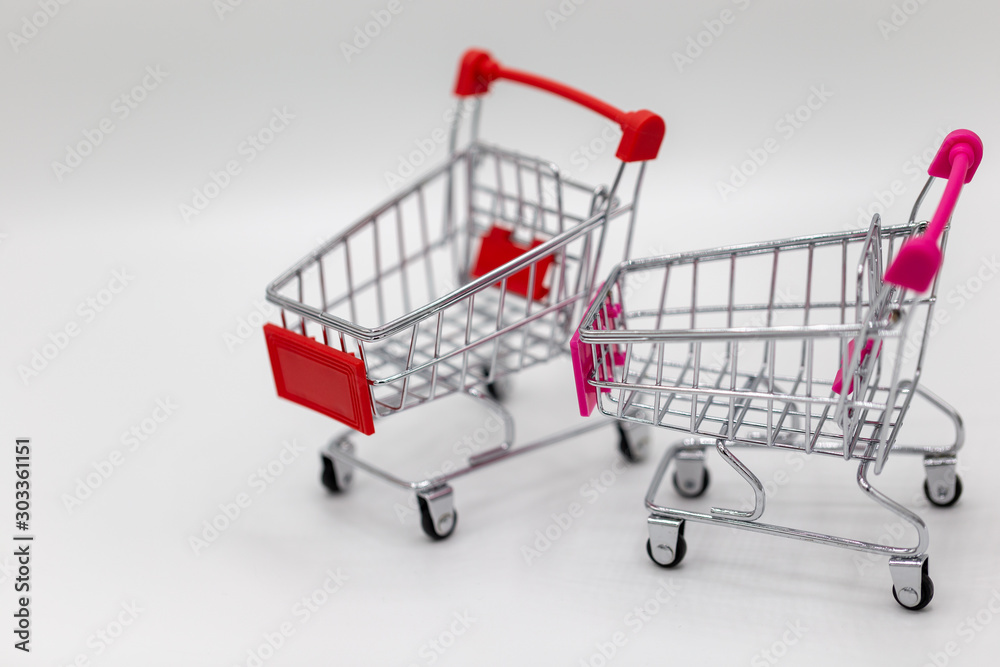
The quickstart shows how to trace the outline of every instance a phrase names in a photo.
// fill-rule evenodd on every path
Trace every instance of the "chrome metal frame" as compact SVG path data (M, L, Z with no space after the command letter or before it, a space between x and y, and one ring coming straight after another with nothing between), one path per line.
M450 156L444 163L303 258L268 286L266 299L279 307L281 326L363 359L376 419L457 393L467 394L500 419L505 431L501 444L472 457L462 469L423 480L408 481L356 456L348 432L334 438L323 452L335 465L338 488L348 484L356 467L392 484L415 492L428 504L435 526L446 534L455 525L450 481L487 465L581 435L609 423L572 428L515 448L513 420L507 410L483 393L486 387L568 351L568 340L589 297L609 243L608 226L620 218L625 226L623 258L628 256L645 165L641 163L629 170L621 163L610 186L591 187L562 175L557 165L482 142L478 137L481 103L474 101L467 145L459 147L463 112L460 101L449 135ZM514 233L514 237L539 244L478 278L470 278L474 243L499 220ZM527 270L529 296L540 283L548 290L541 299L527 298L509 288L509 280ZM644 441L641 432L622 432L638 451Z
M684 556L683 534L685 521L715 524L888 556L898 602L908 608L922 608L930 597L921 585L927 577L928 530L921 517L872 486L870 472L881 473L890 452L924 456L928 498L941 505L956 498L955 458L965 439L960 413L919 383L938 287L937 277L927 295L915 295L883 281L883 273L903 241L924 228L915 218L934 178L930 178L918 195L907 225L883 227L877 214L867 230L830 233L624 262L616 268L597 295L580 325L580 340L591 345L596 366L587 382L597 390L599 409L609 416L688 433L692 436L670 447L658 466L646 496L651 559L670 567ZM763 483L735 454L741 448L792 450L858 460L857 484L864 494L914 527L918 539L914 546L886 545L760 522L767 501ZM712 447L740 475L753 491L754 505L750 512L712 506L706 513L658 505L654 500L670 468L674 470L674 485L681 494L692 497L704 492L706 452ZM949 445L918 446L895 442L915 395L950 419L956 435ZM772 259L766 300L741 301L736 295L737 267L752 257ZM838 286L840 299L815 301L816 259L823 252L839 254ZM794 253L804 254L806 271L796 286L805 290L783 301L776 298L779 265ZM719 283L729 281L726 303L699 304L699 273L721 265ZM662 275L658 303L633 305L628 285L644 274ZM839 351L843 380L838 392L835 382L823 379L826 361L816 352L825 341ZM923 324L915 355L905 353L912 322ZM709 345L725 346L716 366L706 362ZM752 357L740 348L754 343L763 356ZM669 289L681 270L686 270L681 288ZM785 366L775 366L783 351ZM946 250L947 230L940 246Z

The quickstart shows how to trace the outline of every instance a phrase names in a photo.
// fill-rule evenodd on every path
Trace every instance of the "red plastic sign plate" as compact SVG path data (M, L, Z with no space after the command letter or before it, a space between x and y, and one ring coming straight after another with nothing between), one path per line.
M528 246L516 242L512 239L513 231L494 225L482 238L478 254L471 272L472 277L480 277L501 266L517 258L524 253L542 244L544 240L536 239ZM549 288L544 285L547 271L555 259L551 254L543 257L535 262L534 288L531 298L535 300L542 300L549 294ZM527 297L532 270L528 267L507 278L507 288L511 292Z
M331 417L364 434L374 434L373 412L364 363L355 356L319 343L299 334L268 323L264 331L277 391L279 396Z

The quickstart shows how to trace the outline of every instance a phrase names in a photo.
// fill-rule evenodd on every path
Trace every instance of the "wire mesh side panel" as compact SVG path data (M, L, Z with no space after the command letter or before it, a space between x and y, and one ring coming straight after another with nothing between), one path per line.
M406 191L389 200L345 231L332 238L275 283L279 297L308 308L302 324L295 313L288 314L307 329L306 335L317 339L321 333L313 313L326 315L365 329L376 329L417 309L448 293L454 286L454 240L458 224L456 210L464 204L465 187L460 180L464 176L463 160L458 156Z
M466 164L470 193L465 219L466 223L459 231L464 234L461 246L464 252L459 268L460 274L467 279L473 266L479 241L496 226L510 233L512 241L525 245L550 239L592 218L605 203L606 188L590 186L564 177L554 164L495 146L478 143L469 147Z
M497 148L475 145L329 242L275 282L279 295L295 305L282 309L282 325L291 330L364 359L376 413L379 417L540 363L560 352L574 326L573 312L591 289L590 276L604 221L592 213L606 203L597 190L563 180L549 164ZM508 272L506 262L492 266L481 257L500 234L500 250L515 257L548 242L533 259ZM474 279L499 268L496 282L470 286ZM549 242L564 233L561 242Z
M672 429L750 444L794 448L848 457L874 458L883 436L891 442L906 410L916 379L933 295L914 297L882 283L882 271L913 227L880 228L876 220L867 232L835 234L624 264L609 291L612 304L622 307L618 322L603 324L599 315L590 329L627 329L632 340L609 331L598 334L607 340L594 346L598 377L613 378L599 395L601 411L616 416L639 413L641 421Z

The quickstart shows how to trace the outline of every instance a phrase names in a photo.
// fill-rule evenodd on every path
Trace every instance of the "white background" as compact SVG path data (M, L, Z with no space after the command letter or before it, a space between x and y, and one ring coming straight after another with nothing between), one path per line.
M894 2L764 3L563 2L567 20L556 22L557 1L486 3L411 1L349 63L341 48L387 4L247 1L221 16L211 2L69 2L23 44L9 40L40 7L34 0L11 0L0 13L3 149L0 164L0 443L0 515L11 519L13 438L33 439L33 652L22 656L7 629L14 604L9 557L0 556L1 664L245 665L267 635L290 621L295 631L264 664L603 664L599 649L621 631L626 639L609 664L771 664L760 652L773 650L785 664L992 664L1000 647L998 609L1000 534L995 491L1000 458L996 445L995 255L1000 234L995 214L1000 9L991 2L902 2L891 32ZM986 160L958 207L939 294L947 320L932 336L924 381L964 412L969 442L961 457L965 496L950 510L926 508L919 460L892 459L881 484L927 517L936 598L924 613L906 613L891 599L888 567L847 552L697 525L690 526L688 557L677 570L659 570L646 558L643 497L655 460L616 473L613 436L606 430L455 482L460 522L454 537L437 545L424 538L406 495L363 475L345 497L331 497L319 486L317 449L337 430L330 420L275 397L260 329L238 346L226 342L255 311L267 283L303 254L390 195L384 175L443 123L458 57L469 45L488 48L503 62L569 82L626 109L651 108L668 120L663 150L647 174L636 255L849 228L899 180L884 219L903 223L921 182L912 168L934 152L941 129L973 128L986 143ZM788 478L774 493L775 519L875 539L894 533L893 520L864 499L854 485L855 467L836 460L799 464L767 454L750 460L763 479ZM500 84L485 106L484 136L550 158L584 180L606 180L611 151L582 171L578 150L601 135L602 120L558 100ZM458 400L383 421L362 452L390 467L418 475L455 458L452 445L483 426L483 418ZM520 378L511 405L524 438L577 424L568 363L563 359ZM295 114L289 126L203 211L186 222L179 209L269 120L275 107ZM188 540L241 492L253 502L208 548L196 554ZM716 185L771 136L781 147L736 193L723 199ZM81 505L67 510L64 498L117 449L125 460ZM61 180L53 166L107 117L115 129ZM122 444L121 434L152 415L158 398L179 406L135 452ZM18 373L53 336L74 321L81 330L36 377ZM260 494L248 479L293 440L305 450ZM122 268L135 278L90 322L77 310ZM813 85L833 94L791 137L775 124L806 101ZM348 579L307 622L293 608L339 569ZM524 554L573 502L584 513L535 560ZM124 119L113 102L141 83L148 65L167 74ZM725 8L734 19L682 68L675 59ZM142 613L109 647L94 638L116 618L123 603L137 603ZM738 499L742 484L713 460L712 504ZM913 432L945 437L936 415L914 413ZM456 613L475 620L461 636L450 635ZM651 602L665 580L677 590L666 603ZM595 494L585 489L602 474L613 482ZM676 436L657 432L654 457ZM631 614L642 605L656 611L639 624Z

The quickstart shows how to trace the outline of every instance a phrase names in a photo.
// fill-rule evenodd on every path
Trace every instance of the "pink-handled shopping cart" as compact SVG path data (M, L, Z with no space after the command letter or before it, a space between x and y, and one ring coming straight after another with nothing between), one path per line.
M616 419L688 433L690 437L669 448L656 471L645 502L649 511L647 553L658 566L675 567L686 555L685 525L690 521L730 527L887 556L895 600L908 609L921 609L929 603L934 590L928 571L928 530L922 518L874 487L868 473L881 473L891 452L923 456L926 498L936 506L953 506L963 489L954 469L965 436L958 412L919 383L933 319L938 275L952 213L963 185L971 180L982 158L982 143L974 133L961 129L948 135L929 169L929 176L905 225L883 226L877 214L867 230L839 232L628 261L615 268L595 298L572 342L581 412L586 415L595 408ZM856 480L864 495L912 526L918 539L911 547L837 536L762 522L767 496L764 483L736 453L741 448L823 455L858 462ZM704 495L710 482L705 457L710 448L748 484L753 499L742 507L734 500L699 511L661 505L656 498L669 469L676 492L687 499ZM898 437L905 420L915 404L942 412L955 432L952 442L940 445L912 445ZM947 179L942 198L929 223L918 219L919 209L935 179Z
M375 420L455 394L473 397L504 426L501 444L470 456L463 466L421 480L409 481L357 456L349 431L334 438L323 452L323 483L333 492L345 491L358 468L416 494L425 533L436 540L450 535L457 524L450 481L479 468L593 430L590 424L515 447L512 416L498 401L508 377L562 354L593 292L594 278L603 263L628 257L645 163L656 157L666 129L662 119L651 111L626 112L562 84L501 65L485 51L470 50L462 58L454 91L460 101L473 100L467 142L460 146L461 109L455 114L450 135L450 153L445 162L296 263L267 287L267 299L280 308L280 324L267 324L265 331L277 392L281 396L340 421L354 431L373 434ZM609 186L590 186L564 176L553 163L483 142L478 135L482 97L499 79L516 82L561 96L599 113L618 124L623 134L615 155L621 162ZM616 421L620 449L628 459L638 458L644 440L641 426Z

